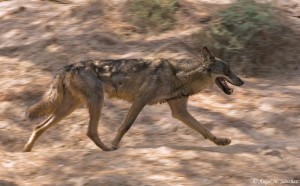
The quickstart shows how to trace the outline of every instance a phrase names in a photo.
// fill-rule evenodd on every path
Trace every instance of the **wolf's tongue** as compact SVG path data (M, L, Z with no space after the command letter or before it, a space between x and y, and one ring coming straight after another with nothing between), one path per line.
M224 87L224 92L229 95L231 95L233 91L233 90L227 87Z
M233 89L230 88L227 84L225 79L222 79L221 82L222 85L225 90L224 91L225 93L229 95L233 93Z

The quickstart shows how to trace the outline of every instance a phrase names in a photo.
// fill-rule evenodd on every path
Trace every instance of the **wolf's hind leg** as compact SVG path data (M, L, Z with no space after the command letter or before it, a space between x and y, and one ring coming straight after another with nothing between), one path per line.
M98 97L93 97L89 98L88 105L89 112L90 118L87 135L95 144L103 150L106 151L108 151L113 150L104 145L104 143L100 140L97 129L98 129L99 121L102 108L103 104L103 92L102 95L96 96Z
M192 116L191 117L190 113L186 110L188 98L179 98L181 99L176 99L168 101L168 103L170 107L172 112L172 116L177 119L181 121L190 127L197 131L204 136L204 138L208 139L214 142L215 144L220 145L227 145L231 143L231 140L227 138L219 138L215 136L209 131L200 123Z
M87 105L89 113L90 118L88 127L87 136L100 148L105 151L108 151L113 149L107 147L101 140L99 137L98 133L98 129L99 121L103 104L104 100L104 89L102 83L95 74L95 73L90 70L83 70L73 76L72 81L71 79L72 90L76 90L77 91L73 93L75 94L79 94L77 96L81 97Z
M55 112L49 117L34 129L26 145L25 146L23 151L26 152L30 152L34 144L41 135L48 129L56 124L60 121L65 117L75 110L79 104L79 101L69 95L70 96L65 96L65 98L64 100Z

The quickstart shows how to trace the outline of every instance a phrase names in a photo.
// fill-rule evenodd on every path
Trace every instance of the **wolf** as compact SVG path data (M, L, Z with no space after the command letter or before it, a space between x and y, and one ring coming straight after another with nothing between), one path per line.
M81 105L86 104L89 112L89 121L87 135L96 145L104 151L109 151L117 149L122 138L131 127L141 110L147 105L167 102L171 110L172 116L198 132L206 139L209 139L217 145L228 145L232 141L228 138L217 137L210 132L187 111L187 107L188 97L197 93L215 84L226 94L229 95L233 93L233 89L228 86L228 83L237 86L245 84L238 76L233 73L228 63L216 57L205 46L201 50L201 54L198 58L178 59L110 59L88 60L68 65L63 68L57 73L49 87L42 97L39 102L30 107L27 112L27 116L31 120L44 117L46 119L35 128L32 133L29 140L24 148L25 153L31 151L34 144L41 135L48 129L63 119ZM104 97L113 98L117 98L129 101L132 105L126 117L118 131L110 146L106 146L99 137L97 132L98 124L104 100Z

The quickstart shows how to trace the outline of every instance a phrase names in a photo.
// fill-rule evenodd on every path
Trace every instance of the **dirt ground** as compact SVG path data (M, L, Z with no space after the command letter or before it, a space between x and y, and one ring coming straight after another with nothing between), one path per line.
M246 84L241 87L235 87L233 95L227 96L216 87L191 97L189 101L189 110L196 119L200 121L216 135L231 138L232 144L224 147L216 146L191 129L171 117L167 104L148 106L141 113L131 129L123 139L118 150L111 152L104 152L97 148L86 135L88 115L85 107L78 109L68 117L43 135L29 154L21 152L34 127L39 121L30 121L25 118L26 109L38 100L48 85L56 71L64 65L88 58L183 57L193 57L193 54L180 42L193 33L203 28L211 13L230 2L223 0L206 1L202 0L195 1L187 0L183 1L185 12L177 15L180 20L172 30L159 34L141 34L124 19L123 0L100 1L66 0L47 1L21 0L0 1L0 65L0 186L7 186L84 186L101 185L105 186L134 185L188 185L192 186L213 185L300 185L300 84L299 45L290 47L294 56L287 56L288 64L278 67L271 65L262 67L266 73L258 77L248 77L238 72ZM106 144L110 143L131 105L121 100L106 100L100 122L99 131L100 136ZM289 18L296 33L300 34L300 3L296 0L278 2L283 11Z

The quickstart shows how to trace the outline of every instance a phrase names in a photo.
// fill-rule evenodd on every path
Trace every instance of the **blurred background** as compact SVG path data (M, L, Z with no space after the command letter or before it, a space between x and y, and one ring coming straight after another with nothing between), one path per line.
M0 0L0 185L64 185L86 186L92 185L229 185L275 185L283 181L300 183L300 117L299 113L300 109L300 1L293 0L132 0ZM88 114L84 106L45 133L38 141L30 154L21 152L33 129L41 121L28 121L25 116L26 109L38 100L46 89L55 73L64 65L87 59L104 58L174 58L199 57L201 46L206 46L217 56L229 62L235 72L246 82L243 87L235 87L233 95L227 96L216 87L191 97L188 108L192 115L217 136L232 138L231 146L218 147L172 117L167 104L147 106L141 113L131 129L123 139L119 150L111 152L104 152L97 148L86 135L88 119ZM106 100L98 131L105 144L109 144L120 126L130 106L127 102L119 100Z

